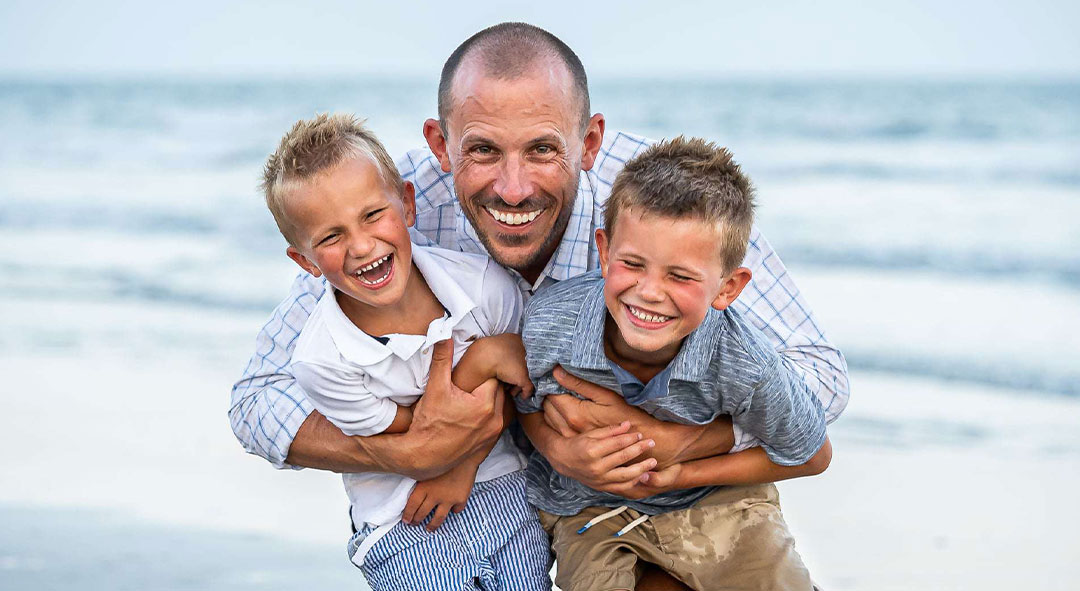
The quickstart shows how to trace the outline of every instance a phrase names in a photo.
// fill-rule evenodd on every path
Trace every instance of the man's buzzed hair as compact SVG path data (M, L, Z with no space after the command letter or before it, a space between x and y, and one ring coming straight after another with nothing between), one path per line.
M486 75L500 79L511 80L526 74L545 59L555 58L565 66L572 76L575 91L580 99L581 118L580 123L582 130L590 118L590 103L586 73L578 56L561 40L544 29L526 23L516 22L505 22L487 28L473 35L455 49L443 66L438 91L438 113L444 133L451 106L453 80L464 58L477 59Z

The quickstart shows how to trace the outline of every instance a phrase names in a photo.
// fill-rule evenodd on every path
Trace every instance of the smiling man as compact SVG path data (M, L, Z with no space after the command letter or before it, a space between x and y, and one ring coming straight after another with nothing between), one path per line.
M475 34L455 50L444 66L439 87L439 118L426 120L422 129L429 148L409 152L397 163L404 179L416 188L416 217L414 241L490 256L513 273L525 297L599 266L593 231L602 225L604 204L622 164L651 143L627 133L606 133L604 115L591 113L586 75L578 57L554 35L525 23L503 23ZM279 466L305 466L344 472L388 471L423 479L442 473L496 437L503 425L496 403L456 389L449 381L449 360L434 358L427 390L416 407L410 432L400 436L347 437L315 411L287 369L295 339L326 285L307 274L298 277L291 292L259 334L256 350L242 378L233 388L230 417L234 431L245 448ZM555 371L563 386L585 397L550 396L543 412L522 423L530 438L556 471L598 490L631 495L642 474L658 467L752 447L756 441L724 419L703 427L663 423L621 401L621 396ZM759 329L817 398L830 422L842 412L848 400L847 369L841 353L828 343L796 286L764 237L755 229L751 234L744 264L754 275L735 307ZM643 445L651 449L651 458L625 466Z

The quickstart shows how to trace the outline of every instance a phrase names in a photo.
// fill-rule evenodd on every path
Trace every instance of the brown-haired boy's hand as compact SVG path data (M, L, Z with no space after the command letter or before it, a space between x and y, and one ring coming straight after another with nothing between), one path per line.
M433 532L441 526L451 511L458 513L464 510L473 487L477 470L477 463L466 460L444 474L433 479L417 482L410 495L401 518L405 523L413 525L419 524L435 511L425 529Z

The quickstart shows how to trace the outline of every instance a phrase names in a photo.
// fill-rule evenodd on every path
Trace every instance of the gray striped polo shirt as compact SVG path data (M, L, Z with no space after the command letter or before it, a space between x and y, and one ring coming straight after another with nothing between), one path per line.
M607 311L603 296L604 281L598 269L559 283L536 294L526 308L523 335L530 376L537 391L527 400L515 399L519 413L539 412L545 396L565 393L551 375L556 364L580 378L621 393L632 403L660 420L688 424L708 424L722 414L730 415L737 426L759 439L770 459L779 465L799 465L809 460L824 443L826 432L823 409L797 373L785 364L766 336L731 309L720 311L711 308L700 326L689 335L667 369L654 379L666 380L666 384L647 384L650 395L643 396L639 388L625 392L604 351L604 330ZM635 501L592 489L554 471L546 459L534 450L527 469L529 501L539 508L557 515L574 515L589 506L628 506L648 515L688 508L717 487L703 487L667 492Z

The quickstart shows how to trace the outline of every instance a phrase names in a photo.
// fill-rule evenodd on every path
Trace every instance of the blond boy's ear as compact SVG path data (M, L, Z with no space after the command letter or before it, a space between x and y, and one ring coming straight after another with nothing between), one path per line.
M321 270L297 249L293 246L289 246L286 251L287 256L291 259L298 265L313 276L317 277L321 277Z
M712 303L712 307L718 310L724 310L739 296L741 292L749 282L752 277L752 271L745 267L740 267L731 272L723 282L720 292Z
M415 222L415 188L412 182L404 180L401 193L401 199L403 206L403 212L406 227L412 227Z
M609 242L607 232L602 228L598 228L595 232L595 239L597 246L599 260L603 277L607 277L609 246Z

